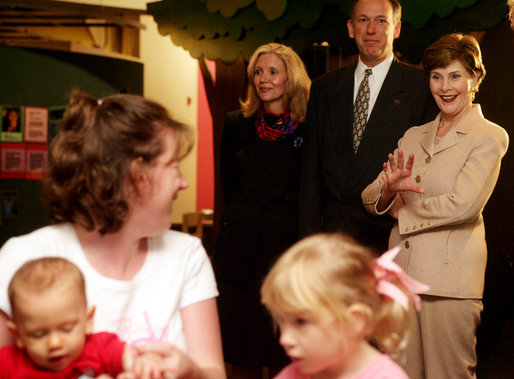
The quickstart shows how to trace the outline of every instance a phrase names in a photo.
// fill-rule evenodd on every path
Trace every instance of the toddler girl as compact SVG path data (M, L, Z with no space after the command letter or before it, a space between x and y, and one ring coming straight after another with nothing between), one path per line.
M295 244L280 257L268 274L261 289L262 302L268 309L280 328L280 343L293 362L280 372L276 379L339 378L381 378L408 379L407 375L387 354L397 355L406 347L409 331L410 319L409 315L410 299L419 307L419 298L416 294L427 290L426 286L409 278L392 260L399 250L390 250L375 261L369 251L348 237L335 234L319 234L307 238Z

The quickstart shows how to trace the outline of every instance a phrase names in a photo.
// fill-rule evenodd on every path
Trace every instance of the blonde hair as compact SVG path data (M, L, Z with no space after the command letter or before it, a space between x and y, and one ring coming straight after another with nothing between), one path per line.
M508 15L509 19L511 22L511 28L514 29L514 0L508 0L507 2L508 8L509 6L509 11Z
M274 265L265 279L261 289L262 302L272 314L295 314L308 313L320 319L326 311L334 315L340 326L344 328L350 316L348 310L351 305L357 303L364 305L369 310L366 328L366 339L384 352L393 355L398 354L406 347L410 333L411 320L408 312L397 302L383 299L376 289L377 281L373 272L373 257L370 251L348 237L341 234L319 234L302 239L285 252ZM402 291L406 291L399 283L395 283Z
M290 112L291 118L294 122L303 122L305 119L310 88L311 81L306 71L304 63L292 48L278 43L268 43L257 48L250 58L247 70L248 81L247 96L246 101L240 100L242 114L246 117L250 117L261 107L261 101L258 96L253 82L256 62L262 54L272 53L281 59L286 69L287 77L287 81L283 99L286 107Z
M12 316L15 317L16 303L17 296L21 293L42 294L52 289L72 284L77 288L77 296L81 296L84 300L84 304L87 304L85 285L85 281L82 272L72 263L66 259L57 257L46 257L27 261L21 266L12 277L8 289L8 295L11 307Z

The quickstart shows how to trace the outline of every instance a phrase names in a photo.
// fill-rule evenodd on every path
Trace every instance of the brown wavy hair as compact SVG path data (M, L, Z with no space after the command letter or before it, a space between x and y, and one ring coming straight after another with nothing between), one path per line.
M165 108L159 104L136 95L122 94L112 95L99 100L78 90L74 90L71 94L69 103L59 128L59 132L51 146L51 161L49 175L43 183L42 193L43 203L48 211L52 222L75 222L90 231L96 229L102 234L116 232L121 228L130 209L129 197L135 193L135 183L131 180L130 165L136 158L148 165L152 165L164 149L161 130L168 128L174 131L177 142L176 160L180 160L189 153L193 145L193 135L189 127L171 118Z
M304 122L306 113L311 81L306 71L304 63L292 48L278 43L268 43L257 48L250 58L247 70L248 81L247 96L246 100L240 100L241 110L245 117L250 117L261 107L261 101L258 96L253 82L256 62L262 54L270 53L274 54L282 60L286 69L287 77L287 81L283 99L285 106L290 112L292 121Z
M485 77L486 71L482 61L481 51L478 42L473 36L453 33L443 36L429 46L425 51L422 59L422 63L425 74L428 75L436 68L443 68L447 66L455 60L460 61L467 71L472 76L477 76L477 81L473 89L474 92L478 92L479 86Z

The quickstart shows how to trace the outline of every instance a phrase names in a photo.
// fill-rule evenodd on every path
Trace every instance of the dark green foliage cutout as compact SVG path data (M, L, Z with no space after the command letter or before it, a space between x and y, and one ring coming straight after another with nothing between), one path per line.
M164 0L147 4L148 10L158 24L159 32L163 35L169 35L173 43L184 48L195 58L205 57L211 60L220 60L227 64L233 63L240 54L247 60L258 46L270 42L280 42L290 46L300 54L305 51L315 42L327 42L332 46L340 47L345 55L355 54L356 50L353 40L348 37L346 23L349 17L349 0L169 0ZM472 30L485 30L497 26L503 19L507 11L506 0L403 0L402 5L402 31L395 47L406 60L413 63L418 63L426 46L444 34L452 32L468 32Z
M254 0L235 0L231 1L221 0L202 0L204 3L205 1L207 10L212 13L220 12L223 17L232 17L238 9L241 9L246 7L254 2Z

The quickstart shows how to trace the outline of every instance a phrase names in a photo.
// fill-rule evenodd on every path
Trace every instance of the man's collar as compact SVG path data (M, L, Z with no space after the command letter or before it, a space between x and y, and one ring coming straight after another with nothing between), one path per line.
M374 79L377 80L380 78L380 81L383 81L388 72L391 65L394 59L394 54L391 55L378 64L372 67ZM365 69L370 68L364 64L359 57L355 71L355 77L358 80L363 77Z

